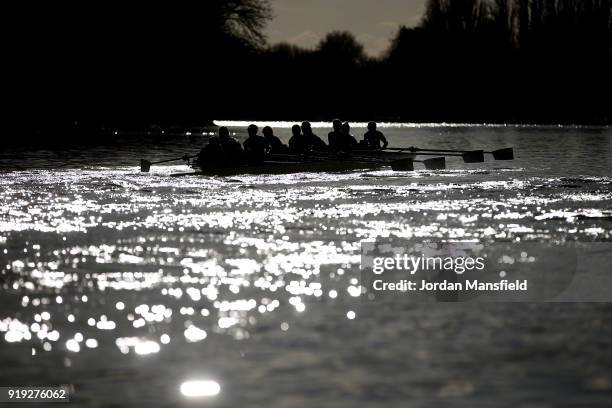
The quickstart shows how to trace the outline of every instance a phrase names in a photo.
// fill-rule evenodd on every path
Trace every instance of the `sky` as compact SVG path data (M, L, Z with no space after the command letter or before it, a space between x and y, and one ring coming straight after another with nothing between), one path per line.
M326 33L336 30L348 30L354 33L359 42L363 44L368 55L377 56L386 50L392 37L400 25L413 26L417 25L423 13L425 0L272 0L274 11L274 19L269 25L267 31L268 39L271 44L283 41L309 48L314 48Z

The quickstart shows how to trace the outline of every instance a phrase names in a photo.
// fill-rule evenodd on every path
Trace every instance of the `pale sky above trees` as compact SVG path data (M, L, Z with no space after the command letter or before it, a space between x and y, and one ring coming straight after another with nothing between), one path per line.
M388 48L390 40L395 34L399 25L414 26L418 24L423 14L425 0L272 0L274 18L269 24L266 31L269 43L273 44L282 41L313 49L328 32L338 30L348 30L355 34L358 41L364 45L366 53L372 56L377 56Z

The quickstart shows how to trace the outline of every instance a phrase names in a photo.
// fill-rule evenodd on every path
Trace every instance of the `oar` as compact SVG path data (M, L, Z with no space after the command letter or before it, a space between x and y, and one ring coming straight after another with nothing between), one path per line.
M344 161L353 161L371 163L389 164L394 171L414 171L414 162L423 163L426 169L431 170L442 170L446 169L445 161L445 157L439 157L423 160L416 160L411 158L392 160L387 160L370 157L353 156L348 158L340 158Z
M439 157L423 160L415 160L411 158L391 161L376 157L366 156L356 156L349 153L345 155L337 155L326 152L310 152L310 155L275 154L269 156L279 159L296 159L304 161L310 161L314 160L318 161L325 160L334 160L339 159L342 161L351 161L371 163L377 163L391 165L393 170L402 171L410 171L414 170L413 162L422 162L427 170L441 170L446 169L445 161L445 157Z
M455 152L460 153L463 155L467 155L475 160L480 157L483 153L492 154L495 160L514 160L514 155L513 148L505 148L492 151L485 151L481 150L467 151L449 150L435 149L418 149L417 147L416 151L439 152L446 152L453 153Z
M427 159L422 161L422 162L425 166L426 169L431 170L442 170L446 169L446 166L445 157L435 157L437 158Z
M415 153L418 155L425 156L441 156L439 155L448 156L452 156L461 157L465 163L480 163L485 161L484 156L484 152L481 150L476 150L474 151L466 151L462 153L446 153L442 152L438 153L430 152L419 152Z
M449 153L455 153L463 155L468 153L468 157L478 158L483 153L492 154L495 160L514 160L514 155L513 148L505 148L492 151L484 151L480 150L470 151L462 150L440 149L424 149L412 147L407 148L386 148L386 150L390 150L402 152L402 151L419 152L426 152Z
M382 158L367 156L360 156L350 155L350 153L346 153L346 156L331 155L325 152L312 152L319 155L317 156L313 156L321 159L323 156L329 160L338 159L345 161L355 161L371 163L377 163L390 165L394 171L413 171L414 167L413 163L418 162L423 163L426 169L431 170L442 170L446 169L445 161L445 157L439 157L423 160L416 160L412 158L393 160L386 160Z
M143 159L142 158L140 162L141 172L149 172L151 164L159 164L173 161L184 160L188 160L192 158L197 157L197 155L193 155L191 156L184 156L176 158L169 159L153 162Z
M396 151L400 153L404 151L414 153L418 155L425 156L452 156L461 157L465 163L477 163L484 162L484 150L467 151L437 150L433 150L413 148L386 148L389 150Z
M414 171L414 160L410 158L405 158L407 159L401 159L395 160L390 162L392 170L397 171Z
M438 157L436 158L429 159L423 160L415 160L410 158L402 159L395 160L388 162L391 166L392 170L397 171L414 171L414 162L422 162L427 170L442 170L446 169L445 161L445 157Z
M423 156L452 156L461 157L465 163L477 163L484 162L484 151L480 150L471 151L435 150L423 149L415 148L409 147L411 148L384 148L387 150L395 151L399 153L406 152L406 154L415 154ZM439 152L441 153L434 153Z
M492 154L495 160L514 160L514 155L513 148L503 148L505 149L500 149L490 152L486 152Z
M407 159L413 162L419 162L423 163L428 170L441 170L446 169L445 161L445 157L437 157L432 159L420 160L415 160L410 157L404 159L397 159L396 167L400 167L403 165L400 163L408 163ZM376 150L370 150L364 149L362 150L357 150L357 152L363 154L367 154L371 152L376 152ZM384 160L384 157L370 156L363 156L363 157L375 159L380 160ZM441 156L438 154L428 153L422 155ZM469 155L464 156L469 160L473 156ZM463 155L457 154L458 157ZM405 166L411 167L406 164ZM391 163L391 161L388 162Z

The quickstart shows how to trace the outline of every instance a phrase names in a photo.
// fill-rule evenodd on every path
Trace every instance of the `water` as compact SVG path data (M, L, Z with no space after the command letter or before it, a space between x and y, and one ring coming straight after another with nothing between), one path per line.
M83 406L131 405L190 406L193 402L221 406L492 406L554 407L565 406L609 406L612 390L611 306L604 303L544 304L452 304L364 306L359 297L359 242L384 237L455 239L487 242L612 241L612 133L611 129L544 127L384 127L391 145L491 150L513 145L516 161L465 164L455 157L447 160L448 170L397 173L387 170L331 174L303 174L217 178L169 178L170 173L184 171L184 166L153 166L150 174L139 173L138 159L162 159L198 149L201 137L163 139L126 137L122 144L82 150L20 152L15 150L0 153L2 180L0 188L0 362L0 385L73 384L73 400ZM286 140L290 129L282 128L276 133Z

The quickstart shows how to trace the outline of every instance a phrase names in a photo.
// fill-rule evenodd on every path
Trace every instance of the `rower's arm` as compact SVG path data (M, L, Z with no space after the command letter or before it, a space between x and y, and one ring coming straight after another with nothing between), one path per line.
M383 149L384 149L388 146L388 142L386 138L382 132L380 132L380 136L381 140L383 143Z
M244 143L243 141L243 146L242 146L245 152L249 153L252 149L251 143L248 138Z

